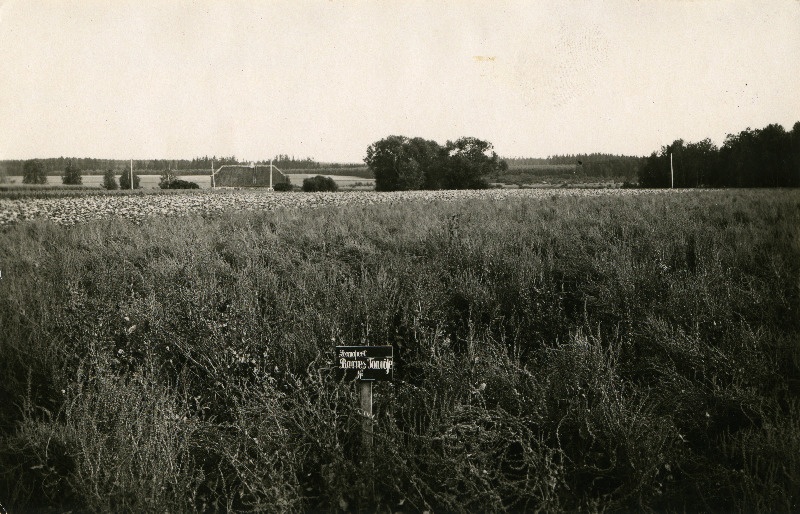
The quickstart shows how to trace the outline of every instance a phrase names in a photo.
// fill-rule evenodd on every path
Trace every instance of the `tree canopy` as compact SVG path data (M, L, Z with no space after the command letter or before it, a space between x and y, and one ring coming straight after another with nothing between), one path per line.
M302 186L302 190L305 192L334 192L338 191L338 185L332 178L324 176L319 175L304 179Z
M463 137L453 142L449 140L445 146L441 146L435 141L418 137L414 138L393 135L369 145L364 161L375 176L376 190L381 191L428 189L471 189L488 187L488 177L500 170L504 164L492 150L492 144L474 137Z
M719 149L708 139L693 143L687 143L681 139L661 148L660 152L653 152L639 172L639 184L644 187L670 187L670 155L672 156L675 187L800 187L800 122L796 122L789 133L780 124L772 124L762 129L746 129L737 134L729 134Z
M45 184L47 180L46 173L42 161L38 159L25 161L23 168L23 183L28 184Z
M131 189L131 185L130 170L123 170L120 176L119 183L119 188L122 190ZM138 189L140 186L140 179L139 174L133 173L133 189Z
M103 187L108 190L114 190L118 189L118 184L116 178L115 173L112 169L108 169L104 174L103 179Z
M70 160L67 164L62 175L62 183L66 185L78 185L82 184L82 173L80 168L75 165Z

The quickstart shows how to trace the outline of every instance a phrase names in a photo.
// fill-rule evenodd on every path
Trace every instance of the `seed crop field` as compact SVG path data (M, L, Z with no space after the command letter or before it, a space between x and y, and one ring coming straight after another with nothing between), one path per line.
M177 191L164 194L151 194L136 192L119 194L95 194L84 192L48 192L31 199L30 193L8 194L11 198L0 197L0 225L17 221L41 218L65 225L106 218L118 217L140 222L149 216L156 216L207 213L240 210L272 210L282 208L297 208L342 205L367 205L413 201L431 202L440 201L481 200L501 200L515 198L533 198L571 196L583 197L601 195L628 196L642 194L644 190L624 190L568 189L542 190L477 190L441 191L316 193L271 193L264 191L225 190L207 191ZM647 194L663 194L664 190L652 190Z
M0 199L0 481L0 499L8 511L331 511L442 512L651 510L664 511L798 511L800 497L800 192L791 190L646 191L642 190L490 190L475 192L272 194L246 191ZM334 377L335 345L393 345L396 367L393 381L374 385L373 451L363 451L357 388Z

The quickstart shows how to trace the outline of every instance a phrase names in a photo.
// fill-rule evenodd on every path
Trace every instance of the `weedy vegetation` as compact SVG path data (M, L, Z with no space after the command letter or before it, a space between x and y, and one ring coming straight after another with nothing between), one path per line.
M791 190L703 191L672 195L516 198L342 206L152 217L142 224L111 218L66 227L37 219L0 228L0 497L9 511L67 510L120 512L222 510L532 511L537 510L794 511L800 498L800 194ZM338 344L394 345L396 380L375 385L374 449L369 457L361 451L356 389L334 379L333 347Z

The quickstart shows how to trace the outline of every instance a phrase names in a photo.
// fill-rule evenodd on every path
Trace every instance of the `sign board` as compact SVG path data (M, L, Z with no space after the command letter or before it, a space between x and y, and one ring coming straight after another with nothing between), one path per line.
M393 346L336 346L336 375L338 379L354 380L379 381L391 380L393 373Z

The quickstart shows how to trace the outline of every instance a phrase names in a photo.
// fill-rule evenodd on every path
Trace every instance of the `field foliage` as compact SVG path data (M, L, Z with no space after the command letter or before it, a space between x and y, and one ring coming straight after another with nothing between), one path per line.
M301 511L305 510L464 511L541 510L792 511L800 500L800 296L800 197L796 191L699 191L690 194L421 202L149 218L143 225L112 218L69 227L38 220L0 228L0 497L10 512L48 509L132 512L214 510ZM394 382L375 385L375 449L370 457L361 451L355 386L334 380L332 356L336 344L394 345L398 367Z

